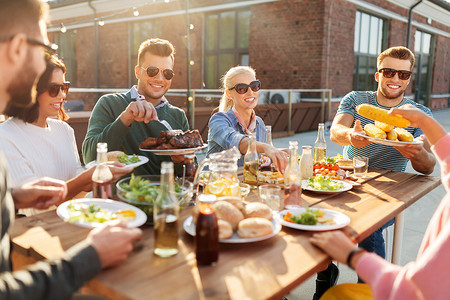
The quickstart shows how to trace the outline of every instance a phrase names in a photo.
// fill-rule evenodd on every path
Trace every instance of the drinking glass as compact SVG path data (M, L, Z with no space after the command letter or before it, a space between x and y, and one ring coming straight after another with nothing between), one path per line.
M365 178L367 176L369 160L367 157L359 156L358 157L354 157L353 160L354 175L357 177Z
M259 194L261 201L270 207L273 211L278 212L282 209L284 208L284 196L282 196L282 190L280 186L274 185L263 185L259 186Z

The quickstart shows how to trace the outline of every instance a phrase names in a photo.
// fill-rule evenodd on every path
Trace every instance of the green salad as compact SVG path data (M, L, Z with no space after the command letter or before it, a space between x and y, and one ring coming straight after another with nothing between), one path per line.
M331 157L325 157L324 160L327 164L328 163L335 164L338 159L342 159L344 157L340 154L335 155L337 156Z
M160 191L159 185L153 184L148 180L138 176L134 176L134 174L132 174L130 179L128 183L126 181L119 186L125 191L124 197L130 201L139 202L154 203ZM179 184L175 184L175 191L178 195L182 190Z
M318 209L314 209L314 210L307 207L305 212L304 212L300 214L289 216L289 221L297 224L308 225L315 225L319 222L319 217L322 217L324 214L324 212Z
M343 183L341 182L336 181L332 179L326 178L319 174L314 177L309 178L308 181L308 185L312 187L317 190L328 191L336 191L342 188L343 188Z
M128 165L131 164L140 162L140 158L135 154L131 155L133 156L126 155L128 154L124 154L120 156L119 155L118 159L120 163L124 163Z
M71 202L71 203L67 205L67 209L69 217L67 222L74 223L103 223L109 221L114 220L118 218L115 214L110 211L102 209L101 207L94 204L88 205L80 203L75 203Z

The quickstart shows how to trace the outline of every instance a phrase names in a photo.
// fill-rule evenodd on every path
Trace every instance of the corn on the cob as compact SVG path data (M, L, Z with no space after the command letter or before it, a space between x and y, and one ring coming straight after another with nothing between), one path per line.
M377 127L373 124L367 124L364 126L364 130L365 132L368 136L382 139L386 139L386 133L382 130Z
M406 142L412 142L414 138L413 135L404 129L402 128L396 128L393 130L397 133L398 137L398 140Z
M395 130L391 130L393 131L387 132L387 139L390 140L396 141L398 140L397 138L398 136L396 131Z
M400 116L396 115L389 115L387 110L368 104L362 104L356 107L358 113L363 116L367 118L385 123L399 127L406 127L410 126L410 121Z
M376 120L374 125L387 133L392 131L395 128L393 127L395 126L391 125L381 122L377 121Z

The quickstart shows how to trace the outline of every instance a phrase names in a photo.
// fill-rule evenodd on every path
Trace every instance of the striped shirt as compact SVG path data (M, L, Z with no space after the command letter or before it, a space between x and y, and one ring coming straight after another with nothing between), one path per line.
M358 156L365 156L369 158L369 166L372 167L386 169L390 169L396 171L405 171L408 161L409 160L402 155L394 148L395 147L373 143L365 147L358 149L351 145L344 146L343 157L353 159L351 158ZM346 95L342 100L338 109L337 114L344 113L348 113L354 117L353 127L356 120L360 120L362 127L369 123L374 123L374 121L367 118L363 117L356 112L356 106L362 104L370 104L388 110L392 107L381 106L376 99L376 92L368 91L353 91ZM427 115L432 116L431 110L424 106L409 99L403 98L402 102L398 105L393 107L398 107L407 104L411 104L424 111ZM423 134L422 130L418 128L410 127L405 129L412 134L416 138Z

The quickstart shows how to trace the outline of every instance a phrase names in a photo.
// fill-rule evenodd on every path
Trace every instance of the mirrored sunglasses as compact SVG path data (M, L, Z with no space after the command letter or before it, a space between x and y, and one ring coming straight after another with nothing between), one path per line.
M378 71L378 72L382 73L385 78L393 78L397 72L398 74L399 79L404 80L408 80L410 77L412 73L411 71L402 70L398 70L387 68L383 68Z
M158 67L150 66L145 69L146 68L140 67L144 70L146 70L146 72L149 77L154 77L158 74L160 70ZM173 70L169 69L163 69L165 70L161 70L163 75L166 80L171 80L174 76L175 74Z
M235 89L238 94L245 94L248 90L249 87L253 92L257 92L260 90L261 86L261 82L258 80L254 81L253 81L249 84L239 83L237 84L233 87L228 90L232 90Z
M66 96L67 96L70 84L70 82L66 82L62 84L53 84L48 87L48 92L51 97L55 97L59 94L60 90L61 90L65 97Z

